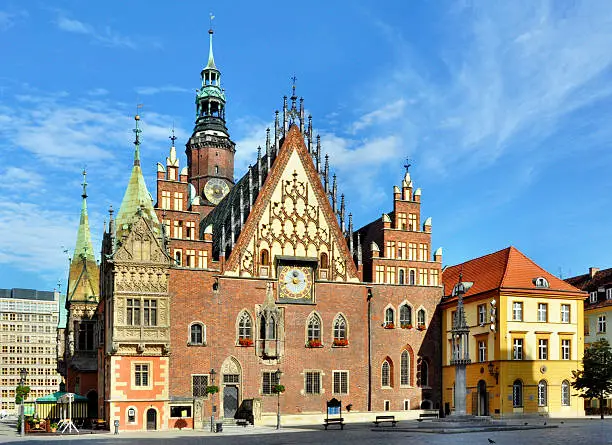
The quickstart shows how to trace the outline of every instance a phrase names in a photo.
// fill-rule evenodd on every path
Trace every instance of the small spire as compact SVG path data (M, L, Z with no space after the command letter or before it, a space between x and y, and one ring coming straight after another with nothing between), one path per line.
M406 164L404 166L405 170L406 168L406 173L409 173L409 169L411 166L410 159L408 158L406 158Z
M137 108L137 112L134 117L135 123L135 127L133 131L135 134L135 138L134 144L135 146L134 163L135 167L140 165L140 135L142 131L139 127L140 115L139 117L138 111L143 105L138 103Z
M86 189L87 185L86 178L87 172L86 174L86 169L83 169L82 176L83 174L83 181L82 185L83 187L82 198L85 199L88 197Z
M212 22L214 18L214 14L210 13L210 27L208 32L209 34L209 56L207 65L205 69L217 69L214 61L213 48L213 36L214 32L212 26Z

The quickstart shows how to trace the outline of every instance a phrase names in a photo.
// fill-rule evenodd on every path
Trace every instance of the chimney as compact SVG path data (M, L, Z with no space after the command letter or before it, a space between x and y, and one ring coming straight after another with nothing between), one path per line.
M590 278L592 278L598 273L600 269L595 267L590 267L589 270L589 274Z

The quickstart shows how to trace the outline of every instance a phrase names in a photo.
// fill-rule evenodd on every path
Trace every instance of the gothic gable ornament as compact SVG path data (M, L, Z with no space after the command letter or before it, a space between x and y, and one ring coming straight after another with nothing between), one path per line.
M292 126L251 212L226 264L226 275L260 276L260 266L265 266L264 257L274 266L276 257L294 257L298 259L318 259L323 253L329 260L329 273L326 278L333 281L358 281L357 271L347 245L307 149L304 143L302 134L296 126ZM279 271L270 271L270 276L278 276Z
M154 263L165 263L170 265L171 261L160 244L158 237L151 228L143 216L138 221L133 224L127 236L123 238L122 243L114 255L114 260L121 262Z

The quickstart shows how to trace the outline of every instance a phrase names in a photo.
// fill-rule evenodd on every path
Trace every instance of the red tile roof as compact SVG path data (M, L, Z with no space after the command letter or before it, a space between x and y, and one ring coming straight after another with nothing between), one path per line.
M449 297L455 285L458 281L460 272L462 273L462 280L474 283L465 295L468 296L499 289L525 289L542 291L570 293L583 296L580 290L549 273L535 263L514 247L511 246L502 250L453 266L447 267L443 272L444 294ZM549 288L535 287L534 278L543 277L549 282Z

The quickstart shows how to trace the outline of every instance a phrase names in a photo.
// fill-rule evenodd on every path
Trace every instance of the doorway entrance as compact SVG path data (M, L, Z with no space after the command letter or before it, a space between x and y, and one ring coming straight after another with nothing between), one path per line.
M238 408L238 386L224 386L223 395L223 402L224 418L233 418Z
M148 408L146 415L147 423L146 428L147 426L147 430L156 430L157 422L157 412L155 409L151 408L149 410Z
M488 394L486 386L486 382L483 380L478 381L477 394L477 416L488 416L489 414L488 398Z
M96 391L92 390L87 393L87 416L90 418L98 418L98 395Z

